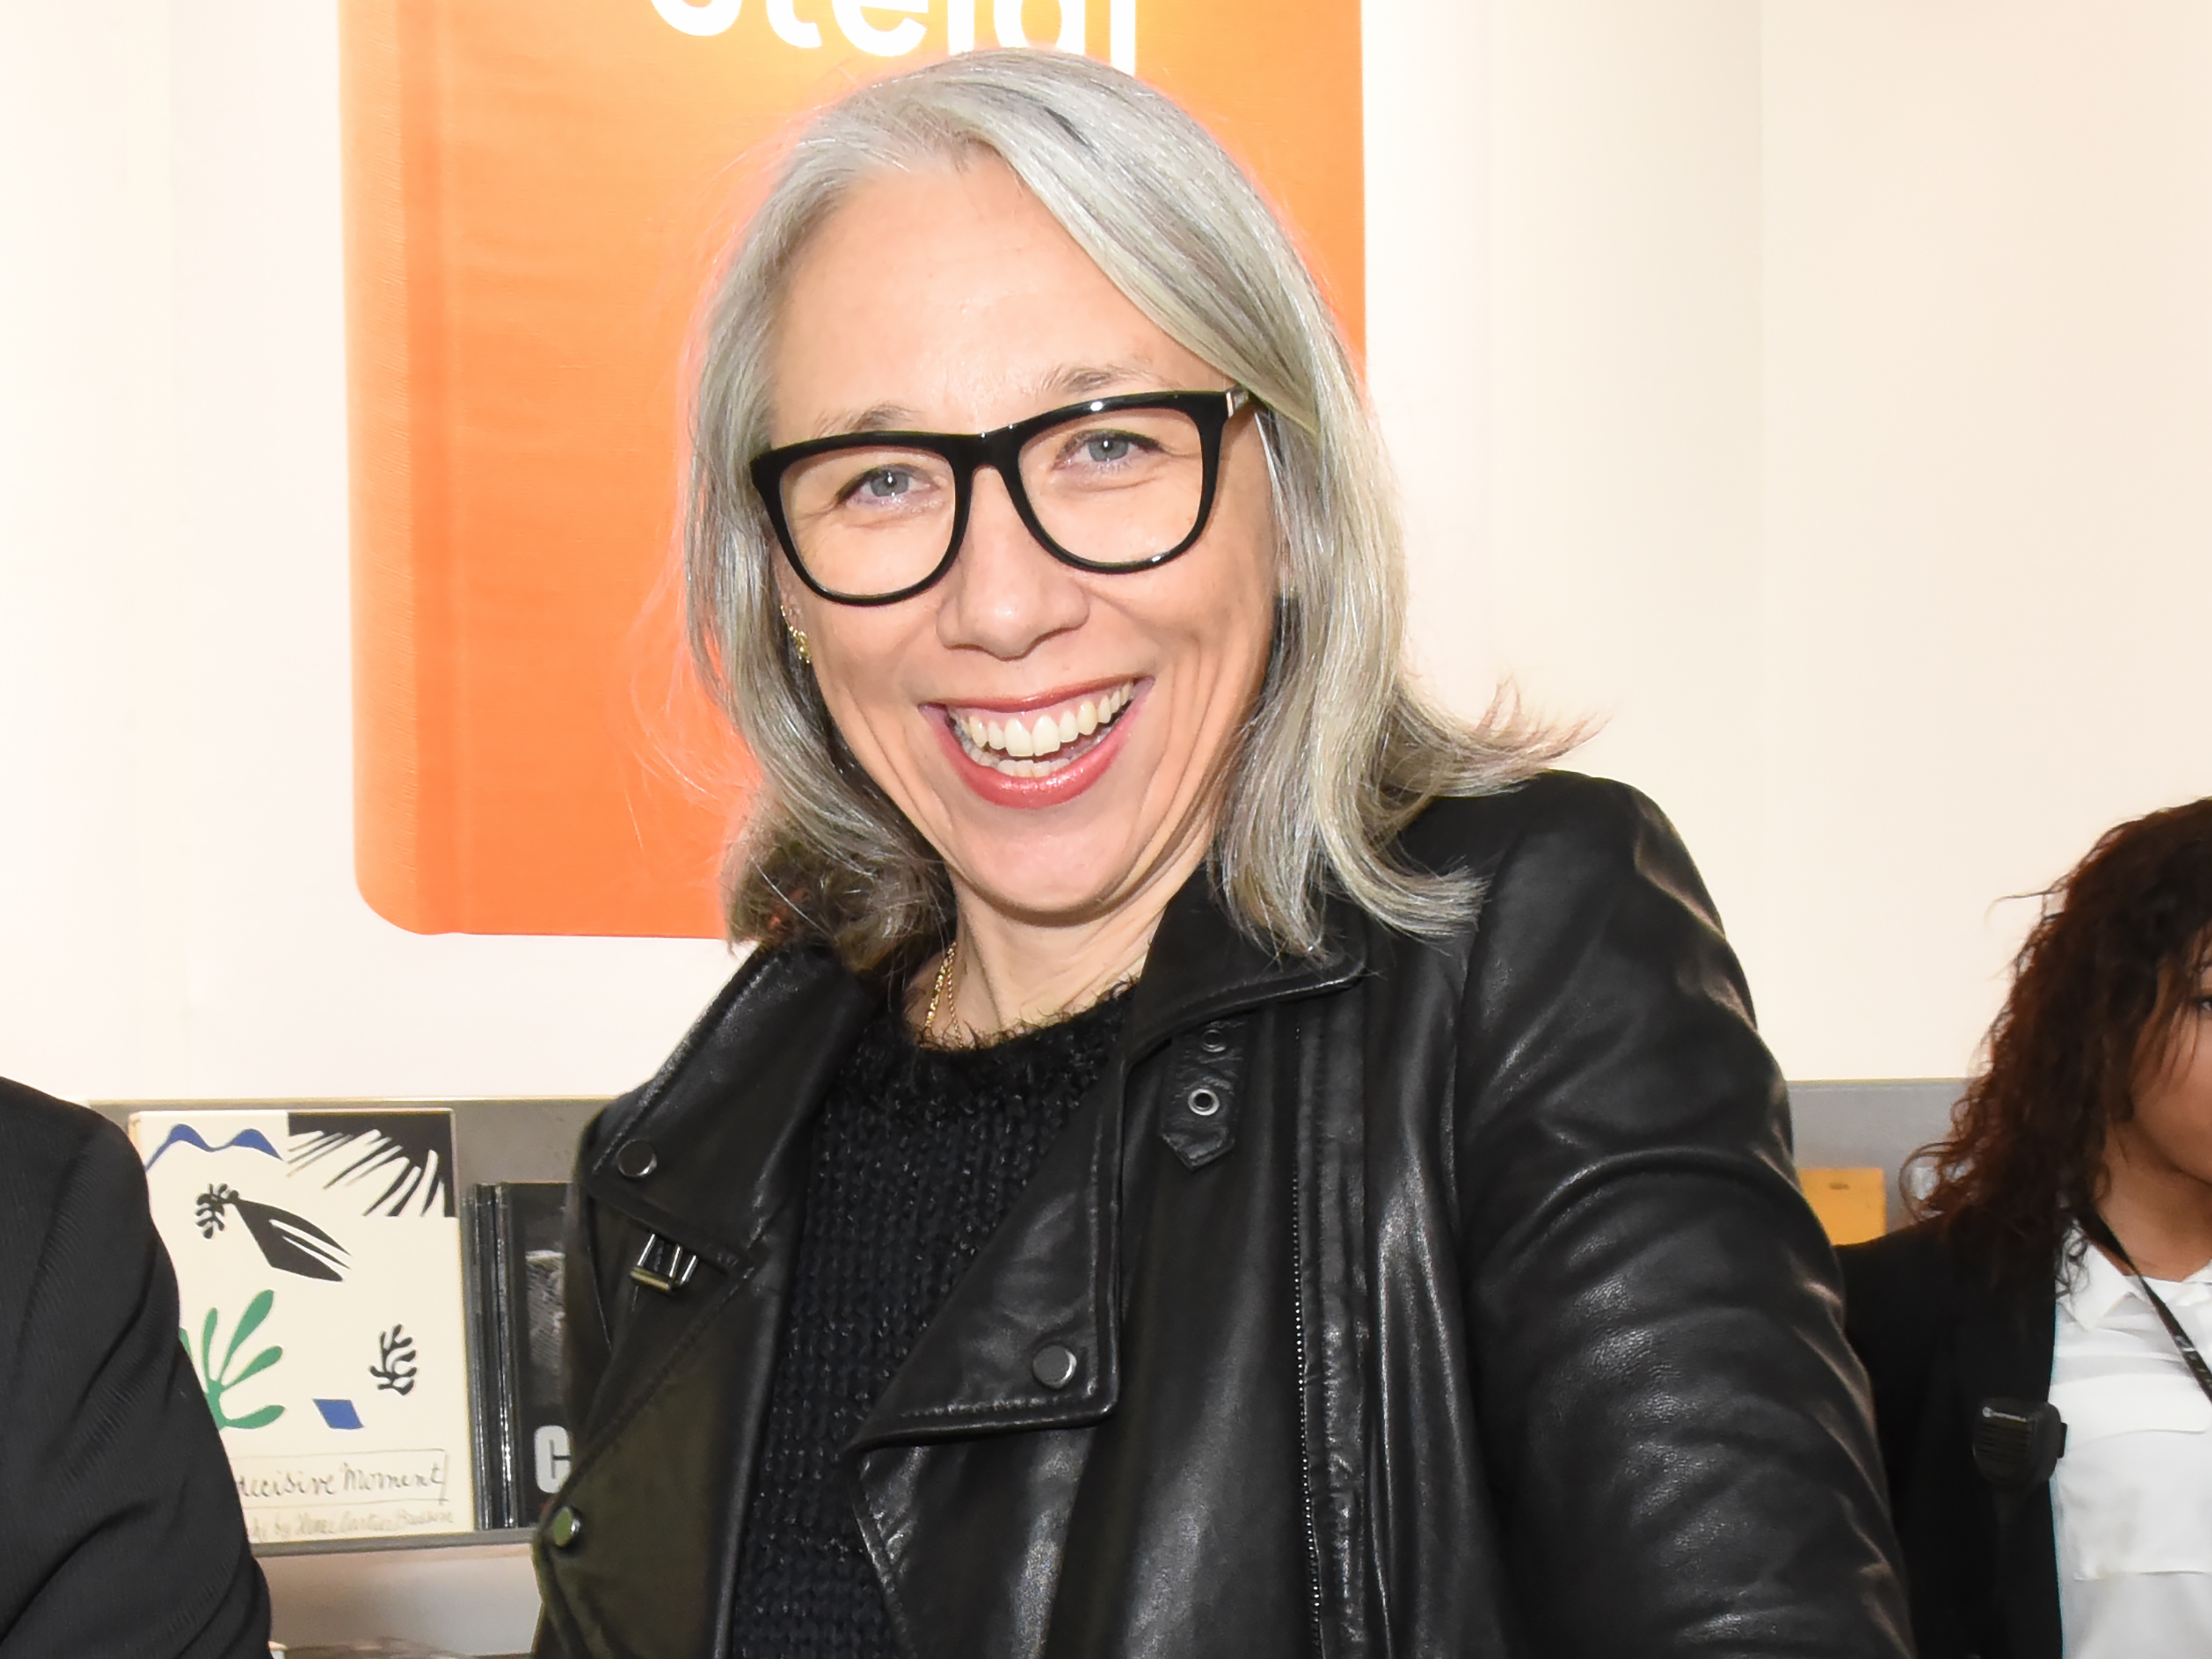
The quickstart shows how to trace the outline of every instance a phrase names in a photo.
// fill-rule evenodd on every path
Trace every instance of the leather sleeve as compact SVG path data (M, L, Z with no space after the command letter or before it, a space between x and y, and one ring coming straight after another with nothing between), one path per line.
M1464 1294L1479 1376L1478 1419L1501 1505L1519 1600L1544 1654L1563 1656L1904 1656L1911 1648L1863 1375L1844 1338L1833 1254L1793 1182L1784 1085L1754 1028L1743 978L1685 849L1656 808L1623 786L1558 776L1526 790L1519 830L1489 873L1462 1022L1455 1158Z
M270 1611L263 1577L252 1555L225 1452L179 1338L178 1291L170 1263L152 1224L139 1160L118 1129L88 1112L0 1083L0 1157L9 1167L0 1186L0 1659L266 1659Z

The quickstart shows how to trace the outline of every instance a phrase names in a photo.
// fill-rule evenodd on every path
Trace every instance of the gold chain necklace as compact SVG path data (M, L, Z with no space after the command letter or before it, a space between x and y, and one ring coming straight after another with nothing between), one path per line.
M955 969L960 937L956 933L953 941L946 947L934 978L920 1034L920 1042L926 1046L933 1041L935 1022ZM1141 970L1145 955L1141 953L1124 972L1109 981L1103 994L1109 995L1133 982Z
M933 1040L934 1023L953 970L958 946L958 937L956 933L954 939L945 949L926 1010L921 1040L926 1044Z

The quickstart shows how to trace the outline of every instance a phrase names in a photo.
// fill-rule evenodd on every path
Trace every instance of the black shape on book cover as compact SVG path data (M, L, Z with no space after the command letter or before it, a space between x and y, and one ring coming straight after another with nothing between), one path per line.
M370 1195L362 1214L454 1214L453 1127L450 1113L441 1110L338 1111L314 1109L289 1113L287 1128L291 1143L287 1162L295 1176L314 1166L326 1189L345 1182Z
M195 1223L204 1239L225 1228L225 1210L234 1210L244 1223L267 1264L276 1270L328 1281L341 1281L349 1262L347 1251L337 1240L313 1223L284 1210L246 1199L227 1183L212 1183L196 1202Z

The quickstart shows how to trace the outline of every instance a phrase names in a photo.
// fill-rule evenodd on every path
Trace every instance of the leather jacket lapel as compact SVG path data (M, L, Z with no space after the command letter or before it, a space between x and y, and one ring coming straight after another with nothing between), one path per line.
M1074 1426L1110 1411L1115 1389L1120 1184L1127 1078L1152 1051L1179 1031L1266 1002L1335 989L1359 975L1355 933L1315 960L1286 958L1261 947L1234 927L1216 904L1203 870L1180 891L1164 916L1114 1062L1086 1096L1005 1223L961 1279L888 1387L849 1449L1003 1429ZM1073 1357L1073 1373L1046 1380L1059 1362L1045 1358L1048 1349Z
M532 1545L546 1618L568 1659L702 1659L727 1653L732 1580L770 1375L773 1342L795 1229L789 1212L770 1231L785 1235L762 1271L733 1277L705 1267L676 1302L644 1291L631 1330L659 1352L642 1386L628 1390L614 1411L595 1410L592 1436L558 1497L553 1516L571 1517L566 1530L541 1524Z
M1118 1060L1085 1096L1008 1217L962 1278L892 1379L845 1455L856 1519L906 1651L935 1659L975 1654L1027 1656L1040 1650L1049 1620L1060 1546L1087 1456L1091 1426L1111 1412L1118 1395L1118 1152L1123 1090Z
M873 994L822 951L768 952L739 973L620 1122L611 1121L582 1182L590 1199L728 1271L736 1269L769 1219L789 1199L794 1149L852 1042L878 1004Z
M1119 1401L1121 1237L1130 1085L1150 1056L1179 1033L1268 1002L1339 988L1361 971L1351 948L1310 960L1280 957L1238 933L1218 909L1202 871L1181 891L1163 918L1115 1058L1080 1104L1007 1218L936 1314L847 1452L857 1517L902 1642L921 1659L1040 1653L1051 1620L1060 1547L1097 1425ZM1207 1075L1224 1091L1238 1067L1224 1062Z
M1122 1103L1121 1066L1113 1063L1080 1103L1008 1216L957 1284L877 1402L849 1449L855 1454L877 1445L1007 1429L1068 1426L1097 1419L1113 1407L1117 1376L1115 1299L1119 1197L1116 1164Z
M726 1652L733 1574L799 1220L793 1201L805 1127L875 1000L824 955L771 954L742 969L661 1073L634 1100L611 1109L582 1179L605 1261L599 1297L614 1322L614 1358L586 1418L580 1457L557 1501L577 1527L560 1546L541 1528L534 1548L548 1617L567 1653L603 1659L693 1659ZM695 1255L702 1264L668 1290L632 1278L633 1263L665 1241Z

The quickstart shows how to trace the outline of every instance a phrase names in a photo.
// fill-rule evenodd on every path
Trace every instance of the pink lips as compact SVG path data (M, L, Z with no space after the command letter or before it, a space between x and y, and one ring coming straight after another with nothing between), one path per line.
M951 708L941 706L935 711L939 736L959 775L981 799L994 805L1032 811L1062 804L1083 793L1103 776L1120 751L1122 730L1136 714L1151 682L1140 680L1120 714L1084 751L1043 776L1012 777L974 757L953 729ZM960 703L959 709L1015 715L1077 702L1088 693L1101 694L1127 682L1117 680L1002 704Z

